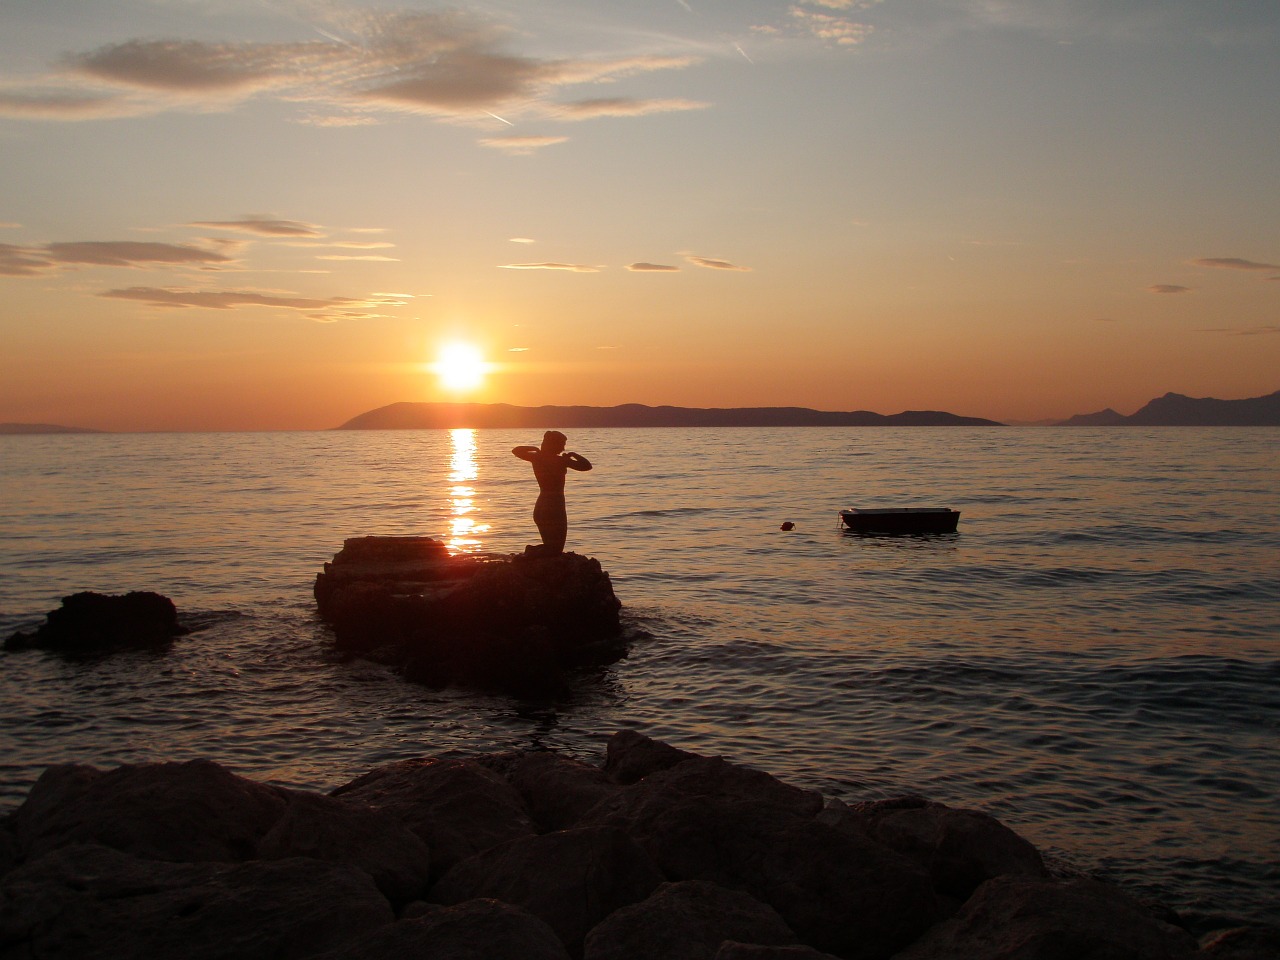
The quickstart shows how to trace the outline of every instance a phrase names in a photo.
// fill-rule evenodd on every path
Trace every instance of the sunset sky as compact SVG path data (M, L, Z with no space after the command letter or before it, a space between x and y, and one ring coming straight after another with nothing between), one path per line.
M831 410L937 409L1004 420L1036 420L1113 407L1127 414L1164 391L1234 399L1280 390L1280 11L1274 0L501 0L457 5L357 0L2 0L0 13L0 421L47 422L119 430L323 429L391 401L464 399L525 404L799 405ZM490 368L479 386L445 386L434 367L441 348L456 341L476 347Z

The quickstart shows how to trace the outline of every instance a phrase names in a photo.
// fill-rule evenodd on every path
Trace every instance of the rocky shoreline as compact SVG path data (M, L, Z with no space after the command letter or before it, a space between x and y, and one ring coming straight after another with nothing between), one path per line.
M1199 943L1176 919L1094 879L1053 877L1034 847L990 816L914 797L850 804L784 783L754 768L691 753L625 729L611 737L601 764L546 751L435 756L387 764L325 794L286 789L240 777L211 761L123 766L106 772L83 764L49 767L19 808L0 821L0 958L191 958L370 960L411 957L433 960L959 960L1259 960L1280 955L1280 929L1256 928L1219 932Z

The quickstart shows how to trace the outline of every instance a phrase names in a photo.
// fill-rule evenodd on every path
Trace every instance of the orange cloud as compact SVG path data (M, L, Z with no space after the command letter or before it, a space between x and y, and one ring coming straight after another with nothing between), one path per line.
M745 272L750 272L751 268L737 265L725 260L715 259L692 255L688 255L684 258L689 262L702 267L719 270Z
M1156 294L1181 294L1191 292L1191 288L1185 286L1173 284L1155 284L1146 288L1148 292Z
M135 286L102 292L99 296L106 298L133 300L152 306L181 308L192 307L224 310L250 306L260 306L298 310L318 310L352 306L367 306L367 301L341 297L322 299L271 295L250 291L217 291Z
M500 268L507 269L534 270L555 270L575 272L599 272L600 268L591 265L555 262L543 262L539 263L524 263L500 265Z
M679 272L680 268L676 266L656 264L645 262L638 262L627 265L626 269L635 272Z

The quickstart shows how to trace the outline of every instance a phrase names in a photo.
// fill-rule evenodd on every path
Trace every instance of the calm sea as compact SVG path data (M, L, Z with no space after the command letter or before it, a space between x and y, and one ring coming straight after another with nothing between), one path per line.
M1280 922L1280 434L1276 429L877 429L594 430L571 433L570 444L597 467L569 477L570 549L598 557L612 575L634 643L628 660L579 677L566 697L546 702L412 687L376 665L336 659L310 597L313 577L348 537L371 534L434 534L462 550L516 551L534 540L532 475L508 450L540 439L536 432L460 431L0 437L0 634L35 624L69 592L159 590L197 630L167 651L78 661L38 652L0 654L0 806L14 806L45 765L211 757L250 777L327 790L381 762L451 749L488 750L541 744L596 760L609 733L630 726L698 752L722 754L833 795L858 799L912 792L994 813L1066 865L1127 883L1209 927L1232 919ZM959 534L929 539L859 538L838 529L837 510L856 505L946 505L962 510Z

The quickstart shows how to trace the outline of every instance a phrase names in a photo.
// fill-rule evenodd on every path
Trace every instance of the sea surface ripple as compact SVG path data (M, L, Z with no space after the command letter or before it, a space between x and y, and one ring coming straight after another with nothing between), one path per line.
M611 732L629 726L700 752L722 754L833 795L862 800L911 792L992 812L1068 867L1122 882L1177 909L1203 930L1241 920L1280 923L1280 511L1280 431L1269 429L874 429L582 430L569 440L597 469L569 477L570 548L598 557L612 576L633 641L627 660L579 675L566 695L544 701L412 686L373 664L339 658L310 598L313 577L349 536L437 535L460 550L514 552L533 540L533 478L509 448L539 437L508 431L454 431L0 437L0 635L34 625L72 591L157 590L173 598L194 632L166 650L73 659L36 652L0 653L0 805L13 807L48 764L213 758L244 774L288 785L327 790L381 762L445 751L547 746L595 760ZM858 537L838 529L842 506L947 505L963 511L958 534L931 538Z

